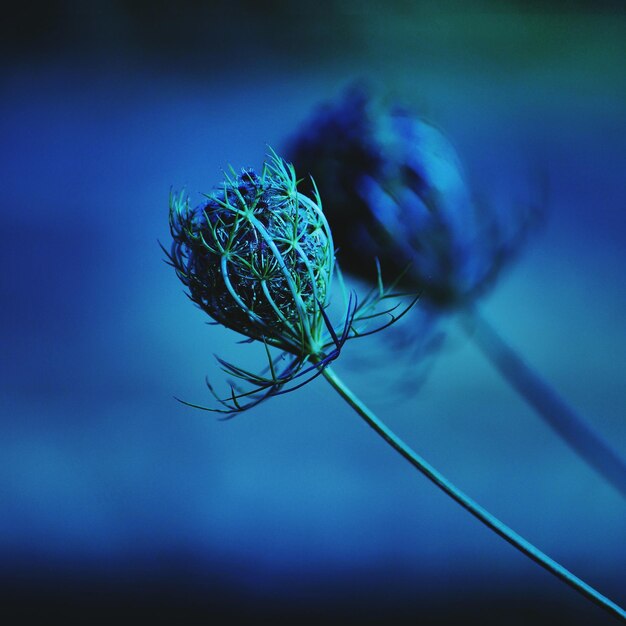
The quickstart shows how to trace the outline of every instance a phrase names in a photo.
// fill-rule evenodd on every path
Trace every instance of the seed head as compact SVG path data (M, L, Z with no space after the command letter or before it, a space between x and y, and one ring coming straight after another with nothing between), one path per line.
M315 185L311 180L311 196L300 193L293 167L273 153L258 176L251 168L227 175L221 186L194 209L185 194L171 195L169 222L173 240L170 251L165 250L168 260L187 289L189 297L216 322L264 344L267 356L267 369L257 374L218 358L223 370L239 382L231 383L231 395L221 399L207 381L209 389L221 406L214 409L182 401L195 407L231 415L256 405L269 397L295 390L319 375L327 365L337 358L347 339L373 334L389 326L404 315L415 304L415 297L402 309L399 303L382 310L375 310L380 302L404 297L391 287L385 289L380 276L376 286L359 303L353 294L344 297L346 306L342 325L335 329L327 312L335 264L333 241ZM364 328L382 317L384 322L376 328Z
M528 211L496 211L475 201L469 189L458 155L450 142L439 129L399 106L384 106L361 87L353 87L338 101L319 109L316 115L300 129L287 152L299 171L309 173L314 177L325 200L326 213L334 233L344 267L370 279L368 258L377 257L386 271L396 274L409 265L404 282L422 293L425 299L439 307L456 306L472 299L492 282L504 264L517 250L526 233L530 215Z
M325 326L322 310L326 306L334 267L334 252L331 234L321 209L321 203L316 193L310 198L298 192L294 169L274 155L258 175L251 169L243 169L240 174L226 175L222 186L197 207L191 208L187 196L172 196L170 204L170 224L173 241L170 257L181 281L188 287L190 298L214 320L253 339L261 340L294 354L317 354L322 349Z
M211 408L183 401L190 406L231 415L256 405L269 397L297 389L322 373L325 367L337 358L348 339L370 335L386 328L399 319L415 304L415 297L402 309L399 303L382 310L375 310L382 300L402 298L393 288L384 288L380 275L376 286L358 303L355 295L344 296L346 306L342 326L334 328L327 312L335 264L333 241L315 185L311 180L311 196L299 192L294 168L273 153L258 176L251 168L227 175L220 187L193 209L186 194L170 196L170 229L173 241L169 251L162 247L169 263L188 290L189 297L217 323L242 333L251 341L258 340L264 344L267 356L267 369L257 374L218 358L223 370L239 382L230 384L230 396L221 399L207 380L207 386L222 407ZM377 328L364 329L380 317L386 318Z

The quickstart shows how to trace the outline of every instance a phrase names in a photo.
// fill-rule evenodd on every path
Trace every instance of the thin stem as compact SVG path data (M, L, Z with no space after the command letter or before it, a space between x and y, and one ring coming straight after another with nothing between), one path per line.
M482 352L510 384L538 413L553 430L583 459L621 493L626 498L626 463L616 450L584 419L558 395L556 391L545 382L495 330L474 308L461 319L466 331Z
M323 369L323 375L331 385L362 418L372 428L413 466L475 517L505 540L541 566L586 597L626 623L626 611L597 591L539 550L533 545L504 524L457 488L398 437L365 406L338 377L330 367Z

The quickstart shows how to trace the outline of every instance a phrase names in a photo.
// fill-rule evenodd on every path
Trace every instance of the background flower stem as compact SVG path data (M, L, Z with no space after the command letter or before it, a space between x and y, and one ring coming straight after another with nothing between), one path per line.
M545 569L589 599L626 623L626 611L570 572L500 521L456 487L397 436L365 405L361 402L333 371L329 366L323 370L323 375L330 384L365 421L376 432L419 471L474 516L508 542Z
M493 327L474 307L461 317L462 325L481 351L507 381L537 412L554 431L583 459L611 484L626 498L626 463L616 450L583 418L557 394L555 390L542 379L536 371L532 369L512 347L506 343Z

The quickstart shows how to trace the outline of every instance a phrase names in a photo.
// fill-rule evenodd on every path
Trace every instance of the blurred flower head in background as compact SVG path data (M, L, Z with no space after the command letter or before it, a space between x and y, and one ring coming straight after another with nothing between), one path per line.
M477 199L470 188L455 148L438 128L397 104L385 104L362 85L353 85L336 101L322 105L291 140L287 152L300 173L308 173L314 178L324 199L326 213L331 224L343 267L363 278L374 279L372 259L378 257L386 276L396 277L408 267L403 282L422 293L423 300L441 310L468 304L492 284L504 266L516 256L539 212L535 207L495 207Z

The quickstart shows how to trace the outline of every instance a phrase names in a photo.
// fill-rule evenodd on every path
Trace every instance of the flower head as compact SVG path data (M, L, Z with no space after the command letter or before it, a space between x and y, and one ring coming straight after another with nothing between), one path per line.
M338 101L321 108L311 121L303 126L292 142L288 154L300 171L311 173L325 198L326 211L345 267L362 276L372 266L366 262L373 257L380 259L385 270L395 274L410 264L405 279L414 288L422 291L425 298L437 307L450 307L469 301L490 284L508 259L517 251L527 229L529 215L527 211L495 211L477 203L470 192L455 148L439 129L399 106L384 106L372 98L363 88L353 87Z
M231 395L227 400L219 399L226 413L238 412L284 390L285 385L297 378L306 377L295 386L319 374L328 363L336 358L346 340L358 334L353 324L361 317L371 319L379 314L370 315L372 305L393 295L379 287L377 294L368 296L358 307L354 298L349 298L342 328L335 330L326 313L335 266L335 256L331 232L321 208L321 202L313 183L312 197L299 193L294 167L273 154L258 175L251 168L226 174L223 184L199 205L193 208L186 194L172 195L170 199L170 226L173 242L167 257L194 302L216 322L265 344L268 358L268 374L255 374L219 359L222 366L229 374L252 385L252 390L242 390L236 385L231 385ZM287 366L278 372L276 365L286 355L290 355ZM277 359L271 355L270 348L282 351Z
M260 176L249 168L227 176L222 186L199 206L191 208L187 197L181 195L171 198L170 222L173 241L171 256L179 278L188 287L191 299L214 320L253 339L260 339L294 354L317 353L322 349L325 326L322 310L326 306L334 268L334 254L332 238L317 195L313 200L298 192L294 169L276 158L264 165Z

